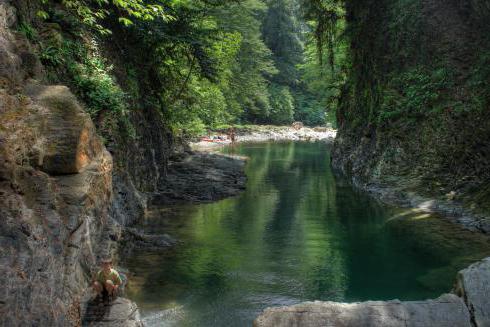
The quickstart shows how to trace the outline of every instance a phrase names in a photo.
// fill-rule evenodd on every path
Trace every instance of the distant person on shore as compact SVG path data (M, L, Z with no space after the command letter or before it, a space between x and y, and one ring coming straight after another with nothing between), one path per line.
M113 270L112 259L110 258L106 258L101 260L101 269L97 273L93 282L93 289L97 292L97 296L105 297L103 296L106 295L110 298L117 297L117 292L122 283L122 280L119 273L114 269Z
M229 137L231 141L232 144L234 144L236 140L236 132L234 127L231 127L229 130Z

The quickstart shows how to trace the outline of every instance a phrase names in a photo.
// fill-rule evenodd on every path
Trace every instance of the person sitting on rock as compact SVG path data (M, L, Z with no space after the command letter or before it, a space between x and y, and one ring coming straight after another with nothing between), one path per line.
M101 261L101 269L97 273L94 280L93 285L93 289L97 292L97 296L103 296L106 294L111 298L117 296L118 289L122 283L122 280L118 272L113 268L112 263L112 259L106 258Z

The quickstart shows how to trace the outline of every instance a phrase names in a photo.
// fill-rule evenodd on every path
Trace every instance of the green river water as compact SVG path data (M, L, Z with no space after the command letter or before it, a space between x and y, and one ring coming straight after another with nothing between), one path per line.
M153 209L140 227L152 233L166 233L182 241L173 249L159 252L138 250L122 262L131 272L127 295L137 302L148 326L251 326L253 319L265 308L271 306L290 305L309 300L353 301L398 299L407 300L431 298L451 290L457 271L470 263L490 254L490 242L482 235L468 232L439 218L412 210L403 210L382 205L364 193L352 187L345 178L335 175L330 168L329 150L324 143L282 143L242 144L224 151L249 157L246 172L248 177L247 188L241 195L212 204L190 205Z

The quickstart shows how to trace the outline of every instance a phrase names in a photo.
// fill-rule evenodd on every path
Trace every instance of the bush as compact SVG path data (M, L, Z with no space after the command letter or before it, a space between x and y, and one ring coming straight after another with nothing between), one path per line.
M40 58L45 65L54 69L66 77L73 90L85 105L86 111L90 114L92 118L96 118L101 112L110 112L112 116L117 117L119 126L125 131L127 135L134 137L135 133L134 128L129 119L127 102L128 98L116 82L111 74L112 67L107 64L100 54L98 49L98 45L94 39L89 43L83 43L78 40L68 40L64 39L59 45L51 40L46 41L40 44Z
M402 117L411 119L426 116L430 114L439 112L449 105L450 100L447 95L452 85L450 75L447 69L443 68L432 70L421 67L416 67L392 78L382 95L380 110L378 114L378 121L383 122L390 120L395 120Z

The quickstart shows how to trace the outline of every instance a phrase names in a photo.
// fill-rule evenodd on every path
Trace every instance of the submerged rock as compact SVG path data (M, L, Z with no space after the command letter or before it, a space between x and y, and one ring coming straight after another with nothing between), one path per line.
M482 327L486 327L490 326L490 257L489 257L459 272L456 287L456 293L463 298L472 316L472 320L475 326Z
M460 327L471 326L469 313L462 299L453 294L446 294L434 300L401 302L397 300L391 301L372 301L357 303L318 302L308 302L292 306L266 309L254 322L255 327L301 326L316 327L336 326L349 327L415 327L424 326L439 327L456 326Z

